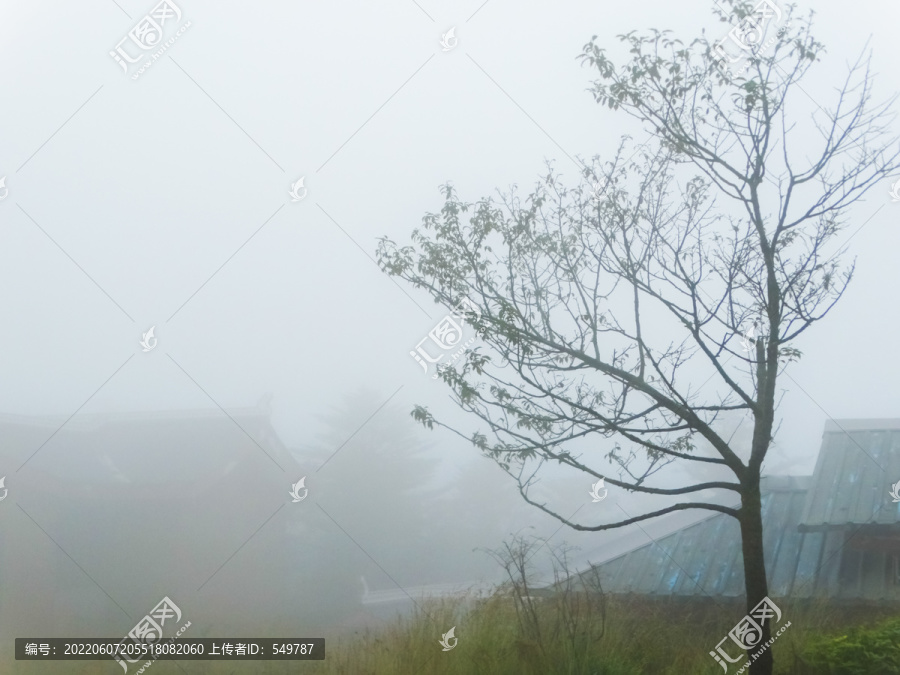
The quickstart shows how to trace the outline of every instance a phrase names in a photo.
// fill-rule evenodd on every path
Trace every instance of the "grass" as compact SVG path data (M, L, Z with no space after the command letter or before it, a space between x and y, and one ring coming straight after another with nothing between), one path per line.
M213 661L159 661L145 672L152 674L187 673L201 675L316 673L324 675L640 675L721 675L723 669L707 654L743 614L740 606L640 598L608 597L594 593L565 593L551 598L531 600L506 592L473 603L460 598L423 601L411 615L389 622L380 629L327 640L327 659L319 662ZM821 675L803 664L801 656L811 639L824 633L844 630L852 625L869 625L881 618L898 614L886 608L858 608L853 611L822 602L800 604L778 603L792 625L773 646L778 675ZM26 673L70 673L81 675L122 672L118 665L93 661L34 664L21 662L0 667L2 675ZM458 646L444 653L438 640L454 625Z
M536 623L523 622L524 610L510 597L494 596L460 617L458 601L448 600L429 602L408 619L400 620L385 630L330 644L326 662L305 670L336 675L374 675L384 673L431 675L637 675L652 673L663 675L721 675L722 669L708 654L740 617L743 609L733 603L729 606L634 599L575 594L534 602ZM869 625L881 618L897 615L897 611L884 608L858 608L852 611L822 602L798 604L781 603L785 621L790 620L792 625L772 646L779 675L821 675L803 664L802 655L812 637L856 625ZM456 624L457 647L448 652L441 652L439 637Z
M650 598L643 596L610 596L603 593L598 580L569 574L565 548L551 549L556 593L535 592L528 566L540 543L518 537L492 553L510 580L488 598L464 597L424 600L415 605L414 612L351 635L323 633L326 640L326 661L157 661L145 674L238 675L245 674L274 675L306 673L321 675L594 675L722 675L721 666L708 654L746 612L743 603L733 600ZM782 613L781 626L790 621L791 625L772 646L777 675L827 675L803 661L821 636L846 634L851 628L872 626L884 619L900 616L900 608L881 605L852 607L822 600L792 602L777 600ZM72 673L76 675L123 674L120 665L95 661L33 663L9 661L0 664L0 675ZM212 636L199 624L184 637L220 637L224 634L283 637L294 632L274 625L254 627L252 635L241 629ZM443 652L438 640L454 626L457 646ZM727 675L735 675L741 663L731 666ZM130 667L128 675L136 675L139 665Z

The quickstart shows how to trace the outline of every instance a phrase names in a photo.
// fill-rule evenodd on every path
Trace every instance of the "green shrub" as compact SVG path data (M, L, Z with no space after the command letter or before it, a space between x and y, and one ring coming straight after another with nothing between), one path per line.
M871 627L853 629L847 634L814 638L805 651L805 660L830 675L889 675L900 674L900 618L894 618Z

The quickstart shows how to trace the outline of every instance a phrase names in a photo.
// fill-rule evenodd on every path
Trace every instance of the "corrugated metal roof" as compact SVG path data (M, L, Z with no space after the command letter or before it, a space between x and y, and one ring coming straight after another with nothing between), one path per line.
M890 493L892 484L900 482L900 419L882 420L837 420L826 423L823 439L807 501L799 525L802 531L822 530L866 524L900 527L900 502L894 502Z
M767 477L761 483L764 550L770 594L774 597L808 597L816 595L847 599L900 601L900 502L893 502L891 486L900 480L900 419L829 420L825 426L822 444L813 477ZM596 574L605 592L656 595L737 597L744 592L739 522L725 514L716 514L601 564L580 575L584 582Z
M825 596L847 599L900 600L900 586L897 557L889 552L855 549L842 531L820 532L801 532L798 528L811 477L767 477L761 485L765 559L771 597L799 597ZM733 517L719 513L594 567L581 575L582 580L590 580L596 572L604 592L618 594L632 593L652 596L713 597L741 597L744 592L743 565L739 524Z

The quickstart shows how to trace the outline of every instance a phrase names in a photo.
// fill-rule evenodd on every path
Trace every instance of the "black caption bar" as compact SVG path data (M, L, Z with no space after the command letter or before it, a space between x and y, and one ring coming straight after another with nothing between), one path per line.
M325 638L300 639L296 638L276 638L258 639L236 638L184 638L156 640L152 642L118 638L111 639L89 638L84 639L46 638L35 639L15 638L15 660L89 660L116 659L125 664L139 665L144 661L165 658L182 660L325 660Z

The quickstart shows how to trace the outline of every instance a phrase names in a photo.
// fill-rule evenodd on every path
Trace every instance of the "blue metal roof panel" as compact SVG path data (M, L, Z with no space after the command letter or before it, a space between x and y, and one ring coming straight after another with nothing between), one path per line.
M805 509L800 522L801 529L823 529L865 524L900 525L900 502L893 502L890 493L891 485L900 480L900 420L845 420L829 422L826 427Z
M725 514L718 513L596 567L607 592L691 596L738 596L742 594L744 582L740 527L736 520ZM796 573L818 565L823 538L820 534L798 532L797 525L803 506L808 478L783 477L770 479L764 485L762 509L765 546L770 585L780 595L789 593L794 585Z

